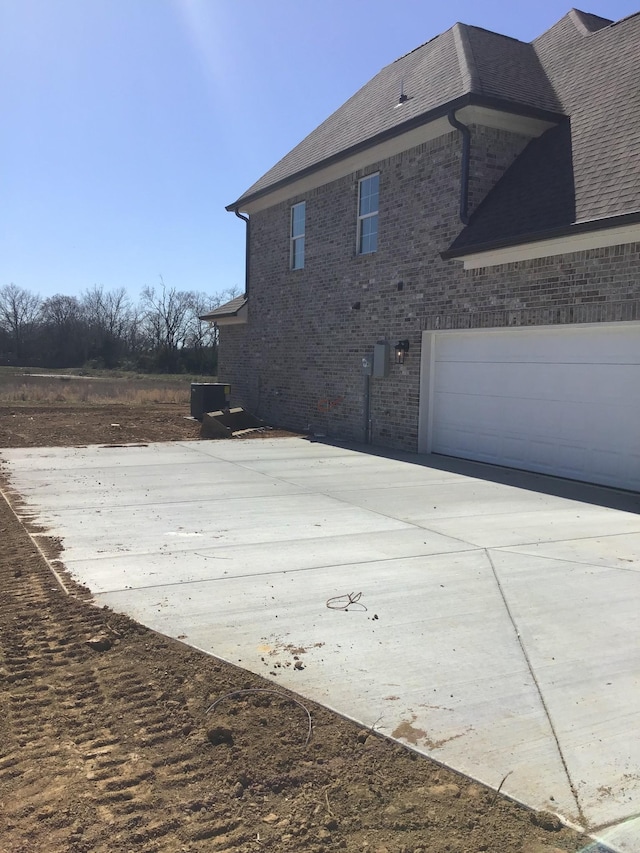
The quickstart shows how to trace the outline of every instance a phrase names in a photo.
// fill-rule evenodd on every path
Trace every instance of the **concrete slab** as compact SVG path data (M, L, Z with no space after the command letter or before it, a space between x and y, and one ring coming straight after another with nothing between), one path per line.
M600 538L596 536L582 539L566 540L550 543L540 543L524 546L513 546L508 550L518 553L540 556L565 562L585 563L589 565L606 566L632 571L640 571L640 534L634 533Z
M101 594L100 603L131 613L140 621L170 636L186 631L186 641L261 674L370 726L399 738L470 775L496 787L507 772L518 797L542 807L559 809L574 822L580 819L544 709L497 588L489 561L483 552L408 558L398 561L325 567L322 571L282 573L231 579L152 589ZM328 600L351 592L363 592L359 604L348 612L329 609ZM293 668L295 653L305 665L303 672Z
M467 515L458 519L437 519L429 523L429 528L448 536L454 536L479 547L492 548L525 544L530 545L542 542L558 542L567 539L573 540L578 538L589 539L594 537L595 530L606 531L605 535L614 536L625 533L640 533L640 516L633 513L587 505L568 508L559 503L556 507L535 511L524 511L511 513Z
M277 547L266 548L263 542L251 545L216 545L183 531L172 540L170 548L142 553L116 555L112 552L97 555L86 547L81 557L74 557L77 552L71 544L64 556L65 564L72 574L79 578L91 576L92 590L96 593L197 580L209 580L277 573L298 572L353 563L364 565L384 559L396 560L400 566L405 558L419 555L459 552L465 549L460 542L429 531L405 528L400 530L389 530L318 537L301 541L297 539L279 542Z
M200 551L202 546L220 546L259 543L263 545L294 540L301 542L311 539L344 535L356 531L363 533L409 529L409 525L397 519L382 516L342 503L322 494L297 494L293 496L270 496L200 500L148 504L117 489L117 504L99 509L90 506L57 509L57 500L52 497L46 524L65 539L65 552L69 560L84 559L91 555L116 556L124 552L131 554L160 553L182 548L185 540L190 541L190 548Z
M436 458L405 461L296 439L263 439L245 442L197 442L144 446L1 451L16 489L27 500L21 510L64 539L64 564L95 593L97 602L124 611L152 627L288 686L496 788L508 772L503 791L533 807L550 809L591 830L622 853L640 853L640 749L633 734L640 724L639 628L633 619L640 585L640 500L620 493ZM345 611L332 608L358 591L363 596ZM294 669L294 654L305 668Z
M21 489L25 498L36 492L40 500L54 499L58 510L68 509L109 507L113 502L113 490L120 488L121 477L126 476L127 491L136 495L135 505L141 506L154 504L175 503L177 497L183 502L250 498L303 493L305 488L221 461L204 468L199 460L191 464L170 463L166 465L128 466L123 474L120 469L108 466L90 468L79 474L77 469L60 470L53 481L42 480L42 470L26 470Z
M637 616L640 597L640 573L613 568L563 562L544 558L495 551L491 556L514 621L544 699L584 813L590 825L596 826L627 817L629 800L640 801L640 741L630 733L640 731L640 705L628 701L636 692L640 674L637 655L628 652L640 648L640 622Z
M594 840L606 845L609 849L619 851L622 853L637 853L638 847L638 840L640 837L640 817L629 819L622 823L593 833ZM587 848L583 853L598 853L598 850Z

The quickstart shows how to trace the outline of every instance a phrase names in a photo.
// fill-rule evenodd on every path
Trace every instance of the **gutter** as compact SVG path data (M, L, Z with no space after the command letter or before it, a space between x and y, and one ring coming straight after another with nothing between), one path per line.
M460 131L462 135L462 153L461 174L459 214L461 222L465 225L469 223L468 208L469 180L470 166L471 135L469 128L457 119L455 110L451 110L447 116L449 122L451 126Z
M244 221L246 225L245 234L245 289L244 294L247 299L249 295L250 275L250 221L249 217L239 212L237 208L233 208L227 207L226 210L229 211L233 210L236 216Z

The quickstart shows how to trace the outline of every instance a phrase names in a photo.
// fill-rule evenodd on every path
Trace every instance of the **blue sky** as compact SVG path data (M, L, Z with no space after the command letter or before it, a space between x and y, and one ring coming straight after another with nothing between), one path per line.
M108 290L125 287L134 298L145 285L158 285L160 275L168 286L213 294L244 281L244 224L223 209L381 68L461 20L529 41L569 11L571 0L540 0L535 4L487 0L449 0L448 4L419 0L115 0L0 0L0 251L0 287L11 282L44 296L60 293L76 296L97 283ZM637 11L636 0L585 0L582 9L617 20Z

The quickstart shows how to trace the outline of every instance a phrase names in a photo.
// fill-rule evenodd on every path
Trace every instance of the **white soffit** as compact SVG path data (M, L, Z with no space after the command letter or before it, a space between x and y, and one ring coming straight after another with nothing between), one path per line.
M558 123L537 118L514 114L479 106L468 106L456 111L456 117L465 124L472 125L479 125L507 131L533 138L541 136L545 131Z
M350 174L454 131L446 116L439 118L352 155L317 170L297 180L292 181L255 200L240 206L239 210L250 215L344 177ZM469 106L456 110L456 117L465 124L475 124L509 131L531 137L538 136L552 126L553 122L522 116L482 107Z
M632 224L592 231L566 235L530 243L484 251L464 256L458 259L464 261L464 270L496 266L521 261L559 255L624 244L640 242L640 223L636 222Z

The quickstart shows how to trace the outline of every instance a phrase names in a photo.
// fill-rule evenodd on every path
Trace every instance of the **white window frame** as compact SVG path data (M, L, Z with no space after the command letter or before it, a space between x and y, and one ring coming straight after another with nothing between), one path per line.
M293 205L292 204L290 216L290 258L289 265L291 270L303 269L305 264L305 242L306 220L306 202L303 201ZM303 208L302 229L301 233L294 233L295 211L300 208ZM297 254L301 246L301 259Z
M378 232L377 226L379 210L379 177L380 173L376 172L365 176L359 180L358 188L357 227L357 243L356 250L358 255L369 254L377 252ZM378 204L375 210L371 210L364 214L361 213L362 193L363 184L375 177L378 177ZM376 217L376 245L374 249L363 250L363 229L365 220L371 219Z

